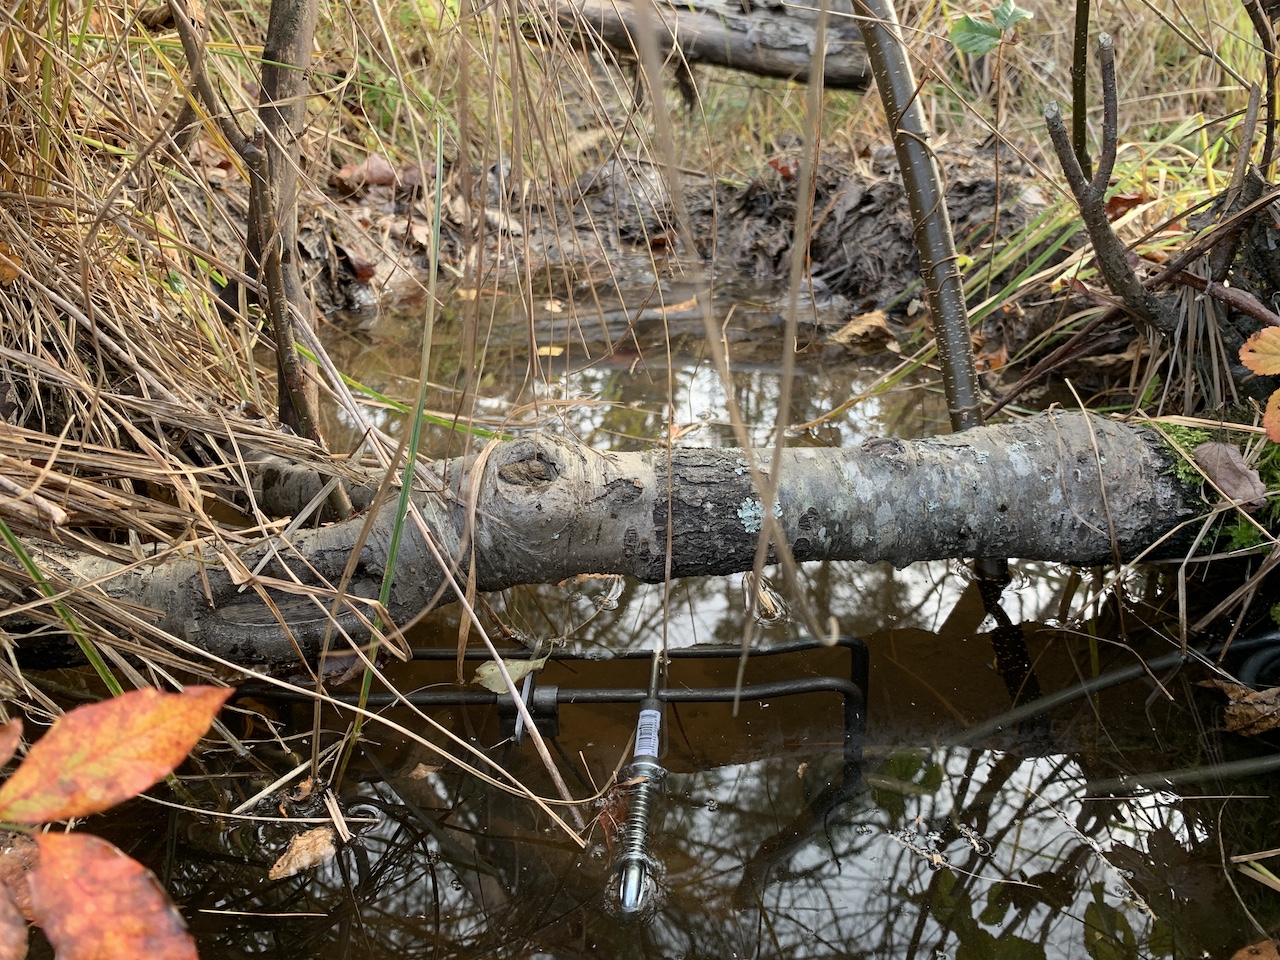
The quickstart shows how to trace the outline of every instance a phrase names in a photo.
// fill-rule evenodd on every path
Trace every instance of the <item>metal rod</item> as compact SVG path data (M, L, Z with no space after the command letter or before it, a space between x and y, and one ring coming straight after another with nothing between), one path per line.
M668 649L665 656L667 660L686 659L739 659L742 653L741 644L710 644ZM562 660L596 662L650 659L654 652L646 650L610 651L593 652L585 655L567 650L555 650L548 656L551 661ZM833 645L808 637L801 637L751 649L751 659L811 650L829 649ZM867 652L864 644L855 637L841 636L834 645L848 650L861 664L860 673L855 672L854 679L865 681ZM410 649L413 660L446 660L451 662L457 659L457 649L442 647L417 647ZM485 649L469 646L464 655L465 660L488 660L493 658ZM506 660L533 659L533 652L525 647L502 653Z
M654 644L647 696L642 700L637 722L633 760L624 773L626 780L635 782L630 797L624 833L623 848L618 865L619 905L623 916L631 918L640 918L652 900L653 877L648 849L648 835L652 808L667 772L660 761L663 702L659 697L663 664L662 645Z

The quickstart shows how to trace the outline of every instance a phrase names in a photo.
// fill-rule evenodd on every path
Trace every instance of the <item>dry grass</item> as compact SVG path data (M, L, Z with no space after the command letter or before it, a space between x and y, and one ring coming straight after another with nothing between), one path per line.
M338 472L322 451L278 431L259 413L274 410L274 380L253 315L222 318L212 296L218 280L238 275L234 192L211 187L208 170L171 149L188 76L175 34L125 18L121 8L94 6L85 18L62 4L62 23L8 20L0 29L4 98L0 110L0 473L0 519L24 545L57 544L134 566L154 556L236 546L280 524L256 510L251 481L254 463L268 454ZM511 222L528 224L531 208L600 160L624 153L742 183L752 178L777 145L809 124L803 88L716 71L703 72L701 109L680 123L669 153L660 149L652 111L636 108L625 69L605 57L587 57L553 35L535 41L500 17L501 4L470 8L424 0L394 5L328 3L306 147L309 203L319 196L327 170L375 151L430 171L435 130L443 131L447 175L421 198L423 211L449 198L470 199L490 165L509 157L512 181L530 185L506 200ZM1193 24L1141 5L1108 7L1098 23L1118 36L1130 176L1162 184L1158 199L1134 217L1135 227L1158 219L1205 188L1211 146L1243 99L1222 63L1249 77L1258 59L1235 4L1222 1L1196 9L1222 12ZM944 40L954 10L929 2L906 14L935 126L953 140L982 140L997 121L1002 138L1044 169L1039 109L1046 98L1068 99L1069 41L1058 4L1039 2L1036 20L1000 62L959 59ZM217 674L226 667L147 627L146 612L107 603L95 584L69 583L33 569L15 540L0 567L7 604L0 625L10 655L0 668L14 698L47 713L57 705L22 676L12 645L31 628L81 637L114 674L135 685ZM261 7L210 6L210 67L231 108L248 128ZM885 138L877 99L828 93L821 120L823 149L856 151ZM380 470L398 470L400 449L371 425L336 370L321 365L325 402L338 406L366 437L362 456ZM511 252L480 216L467 222L473 255L456 267L470 287L483 286L496 265L478 252ZM462 316L464 348L483 366L487 321L479 301ZM196 140L207 153L230 155L214 125L197 112ZM1144 148L1189 121L1194 130L1157 151ZM1196 54L1179 32L1219 51L1220 63ZM337 591L316 591L316 602L332 605Z

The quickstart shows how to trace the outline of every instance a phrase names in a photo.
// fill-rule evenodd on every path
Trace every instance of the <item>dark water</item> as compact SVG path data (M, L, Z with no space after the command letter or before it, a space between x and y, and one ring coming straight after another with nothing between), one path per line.
M1238 764L1273 755L1274 745L1221 732L1220 696L1195 685L1211 668L1168 662L1177 648L1175 570L1077 572L1043 565L1018 569L1003 608L1025 631L1037 683L1047 695L1151 660L1153 670L1025 719L991 723L1012 709L1012 695L993 664L992 622L961 565L929 562L899 572L879 564L807 565L799 586L804 602L865 642L871 664L858 762L848 762L840 696L823 692L730 704L678 704L667 711L665 792L656 805L649 846L660 879L648 917L628 922L617 911L616 844L599 821L574 842L546 811L441 757L437 744L496 779L505 771L544 798L556 792L530 743L514 746L492 707L379 708L400 730L373 723L336 791L355 838L330 862L296 877L269 881L267 871L301 827L281 814L325 816L323 808L282 798L305 774L234 819L139 802L93 825L153 866L187 914L204 957L674 957L1097 958L1227 956L1280 923L1280 895L1237 869L1229 858L1280 846L1279 810L1268 774ZM442 412L473 405L495 428L512 404L525 404L521 417L603 448L635 448L674 431L690 444L733 443L726 400L691 310L573 311L551 291L534 297L537 343L549 347L540 379L527 377L528 335L522 322L475 323L492 304L440 318L429 405ZM570 688L643 688L648 662L610 659L615 652L741 643L746 613L741 576L654 587L585 582L493 596L486 619L530 638L564 638L559 649L588 659L550 663L539 682ZM229 720L234 733L259 744L255 765L213 755L184 781L199 804L227 813L311 756L311 706L259 698ZM562 705L549 747L573 796L594 798L627 759L638 707L628 704ZM750 302L715 306L736 362L732 390L757 442L767 442L778 398L777 315ZM942 400L924 372L805 433L793 442L847 445L874 434L914 435L942 430ZM340 364L374 387L405 399L416 390L416 320L386 318L336 344ZM821 347L816 335L800 362L789 423L811 420L872 384L892 363ZM750 660L746 683L850 675L848 652L833 649ZM737 662L672 659L665 682L672 688L733 686ZM456 667L449 661L388 667L396 688L450 690ZM414 632L415 645L448 650L457 646L456 612L443 610ZM803 633L796 620L760 625L755 644L780 643ZM488 345L483 376L464 384L466 343ZM620 815L621 796L579 805L584 820ZM325 711L321 748L337 743L351 718ZM1224 584L1198 581L1191 602L1212 603ZM668 285L665 302L679 305L697 292ZM432 452L466 446L436 430ZM677 348L669 355L657 345L670 333Z

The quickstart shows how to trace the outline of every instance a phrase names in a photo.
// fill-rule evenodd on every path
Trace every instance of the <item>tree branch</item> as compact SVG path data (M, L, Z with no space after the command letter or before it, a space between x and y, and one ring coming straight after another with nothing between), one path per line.
M1100 40L1104 102L1104 125L1102 151L1097 172L1091 182L1086 179L1077 160L1057 102L1049 102L1043 110L1052 142L1094 248L1098 264L1110 288L1139 319L1166 335L1173 335L1178 322L1169 306L1145 288L1128 262L1126 245L1116 235L1106 215L1105 199L1116 154L1117 129L1116 120L1116 88L1111 40L1106 34Z
M762 504L739 449L684 449L606 455L548 436L500 443L484 459L464 458L434 465L444 495L415 494L431 543L411 524L404 529L388 615L400 624L449 594L438 556L452 569L467 570L474 558L477 590L498 590L525 583L556 582L582 573L621 574L647 582L663 582L670 558L670 577L722 575L751 570L766 510L772 512L796 560L887 560L900 567L924 559L1009 556L1087 565L1140 555L1200 509L1169 471L1172 461L1148 429L1063 413L916 442L874 438L855 450L787 448L775 505ZM157 628L240 663L296 660L296 648L313 657L330 625L328 585L339 580L353 551L360 549L339 626L358 640L366 637L387 562L395 504L376 514L260 542L230 557L215 552L145 568L78 554L52 545L32 551L60 583L89 583L114 599L154 610ZM470 496L475 495L474 529L464 538ZM23 651L39 650L35 636L23 638ZM778 549L771 543L766 562L777 563ZM1169 541L1168 551L1185 553L1186 545Z

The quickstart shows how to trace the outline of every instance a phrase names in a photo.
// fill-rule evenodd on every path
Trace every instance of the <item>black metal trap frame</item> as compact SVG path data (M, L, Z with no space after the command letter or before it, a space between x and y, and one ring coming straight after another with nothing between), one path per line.
M521 697L540 733L553 738L559 733L559 711L561 704L640 704L632 762L620 773L620 780L629 785L630 801L614 872L617 910L622 919L643 922L655 911L656 866L647 850L652 806L661 792L667 773L660 760L664 705L671 703L763 702L777 698L824 692L839 693L843 700L843 755L846 774L860 763L869 659L865 645L854 637L840 637L835 644L849 651L849 678L822 675L738 686L693 688L665 686L659 682L670 662L682 660L719 660L741 658L741 646L707 645L667 650L666 654L641 650L596 657L562 651L551 653L550 659L564 661L651 660L649 688L567 688L552 684L538 684L532 671L523 679ZM418 706L470 703L495 705L514 743L522 741L522 722L515 699L508 693L468 691L418 691L405 697ZM813 638L799 638L750 651L750 657L774 657L819 649L824 645ZM414 660L457 660L456 650L413 649ZM487 651L471 649L464 652L464 660L488 659ZM530 659L535 651L517 651L510 659Z
M592 663L651 660L652 668L648 688L608 687L570 687L538 682L534 671L525 675L520 696L540 733L550 739L559 735L559 712L562 705L640 704L633 759L620 778L633 786L617 870L617 905L623 916L642 920L653 900L653 870L647 851L649 812L667 774L660 761L663 709L667 703L767 702L778 698L823 693L840 694L843 702L843 759L846 772L859 766L865 721L869 653L861 640L844 635L830 645L806 636L750 650L750 659L771 658L835 647L849 651L848 677L817 674L808 677L723 687L678 687L659 685L665 666L681 660L730 660L742 657L741 645L702 645L668 650L662 659L655 651L642 650L584 654L561 650L550 653L549 660ZM494 706L502 719L505 733L518 745L525 735L516 701L509 693L454 688L415 691L404 694L372 693L366 699L367 708L387 707L406 702L418 707ZM412 648L413 660L455 662L459 652L444 648ZM492 660L489 651L472 647L462 653L466 661ZM500 652L506 660L533 659L536 651L520 649ZM274 689L262 693L284 699L305 699L305 692L287 693ZM334 700L357 703L356 694L332 693Z
M656 690L656 698L663 703L762 702L784 697L827 692L839 694L843 700L844 758L855 763L860 757L868 673L868 653L861 639L840 636L833 646L806 636L750 650L750 659L782 656L837 646L850 653L849 677L818 676L726 687L667 687ZM538 683L532 672L523 681L522 697L541 734L552 737L559 733L559 712L561 705L640 704L652 695L646 688L571 687ZM418 707L495 706L507 725L509 733L520 743L524 735L517 725L518 711L511 694L479 690L419 690L405 694L371 693L366 701L369 707L383 707L406 702ZM686 660L727 660L742 657L742 647L735 645L701 645L667 650L666 659L670 662ZM552 651L549 660L591 663L650 660L654 656L648 649L601 654ZM444 648L412 648L413 660L456 662L457 650ZM466 661L485 661L493 659L487 650L470 647L463 653ZM499 651L505 660L533 659L534 650ZM334 695L334 699L355 702L355 695Z

